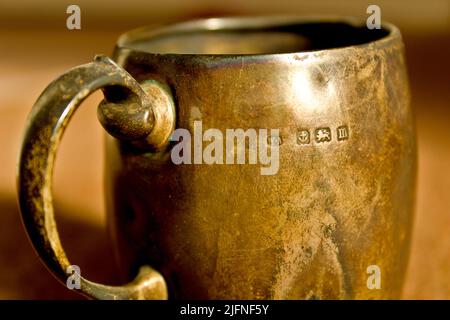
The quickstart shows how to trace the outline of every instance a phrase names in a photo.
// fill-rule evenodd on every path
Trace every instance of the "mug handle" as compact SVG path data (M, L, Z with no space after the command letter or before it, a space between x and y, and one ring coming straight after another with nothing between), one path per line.
M23 222L33 246L44 263L61 282L66 284L68 269L71 265L61 244L55 222L52 198L52 177L56 152L63 133L73 113L87 96L98 89L102 89L108 102L112 101L125 109L121 115L126 117L119 120L106 130L118 138L133 140L145 139L154 127L155 116L148 96L133 77L106 56L96 56L93 62L73 68L51 83L38 98L28 118L20 154L17 177L19 204ZM148 266L142 266L135 280L123 286L108 286L92 282L80 276L80 291L88 297L99 299L167 299L168 295L166 283L161 274ZM133 103L133 108L124 108ZM126 115L133 120L127 122Z

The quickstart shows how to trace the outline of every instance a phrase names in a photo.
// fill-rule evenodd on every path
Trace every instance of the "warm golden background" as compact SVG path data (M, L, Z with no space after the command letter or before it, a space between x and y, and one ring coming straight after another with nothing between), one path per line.
M403 298L422 299L450 299L450 62L450 18L448 0L427 0L423 1L403 0L370 1L296 0L216 0L212 1L150 0L100 1L4 0L0 3L0 299L71 299L80 297L59 284L46 270L35 255L22 228L16 203L15 186L15 165L25 118L33 103L48 83L70 67L90 61L96 53L110 54L118 35L129 29L144 25L164 23L198 17L230 15L281 14L334 14L367 17L366 8L370 3L381 6L382 18L399 26L404 36L411 83L413 107L416 113L419 151L419 164L417 210L410 263ZM114 262L104 228L104 212L102 184L102 130L96 119L96 106L102 96L97 93L88 100L70 125L59 154L55 180L57 219L69 258L81 267L83 274L95 280L114 283ZM78 4L81 8L82 31L67 31L65 24L68 4Z

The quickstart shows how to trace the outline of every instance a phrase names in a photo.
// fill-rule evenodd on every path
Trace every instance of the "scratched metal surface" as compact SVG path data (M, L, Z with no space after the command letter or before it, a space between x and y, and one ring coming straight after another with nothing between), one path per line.
M16 158L26 114L42 89L51 80L69 67L92 60L94 53L109 53L118 33L95 33L72 35L69 40L65 34L46 32L1 32L2 43L7 43L9 50L2 55L1 66L0 142L1 146L0 193L0 297L21 299L40 298L80 298L56 282L39 261L28 243L20 222L16 206L14 178ZM450 188L450 141L446 138L450 116L448 109L449 93L448 67L440 63L448 54L447 35L434 38L406 38L407 59L411 81L413 103L417 119L419 158L417 212L413 235L412 249L404 292L404 298L450 298L450 236L448 232L450 224L450 201L447 195ZM97 95L86 102L87 106L81 109L64 140L57 166L55 187L58 204L57 217L69 257L77 261L91 279L109 283L117 283L110 245L103 229L104 211L102 196L102 130L96 119L96 107L101 95ZM23 48L35 47L32 57ZM55 37L59 38L58 47L54 41ZM68 51L73 45L78 49ZM425 53L423 47L429 48Z

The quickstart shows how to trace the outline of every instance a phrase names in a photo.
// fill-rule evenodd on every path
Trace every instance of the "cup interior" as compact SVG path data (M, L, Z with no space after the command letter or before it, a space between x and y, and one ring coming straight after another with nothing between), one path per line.
M237 26L222 28L215 30L188 27L183 30L181 26L170 32L157 33L149 37L139 36L126 42L126 47L139 51L161 54L211 54L216 55L239 54L266 54L289 53L337 48L364 44L375 41L387 36L391 32L383 27L379 29L368 29L365 23L357 24L346 22L304 22L298 23L266 27L246 26Z

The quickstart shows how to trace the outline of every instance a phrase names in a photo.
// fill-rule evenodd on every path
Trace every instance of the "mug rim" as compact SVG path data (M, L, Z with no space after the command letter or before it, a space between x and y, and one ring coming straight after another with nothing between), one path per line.
M360 18L348 16L284 16L243 16L221 17L204 18L184 21L161 26L145 26L133 29L120 35L116 43L116 50L125 50L143 54L182 57L190 56L199 57L212 57L216 58L225 57L260 57L307 54L325 52L344 52L348 50L363 49L383 49L397 42L402 43L400 30L390 22L381 21L381 29L387 31L387 34L377 39L354 44L325 48L272 53L192 53L172 52L164 53L137 49L131 45L137 41L165 36L192 32L225 31L232 31L238 29L246 28L250 30L256 30L266 28L286 27L312 23L321 23L325 24L336 23L340 23L356 27L365 25L366 20Z

